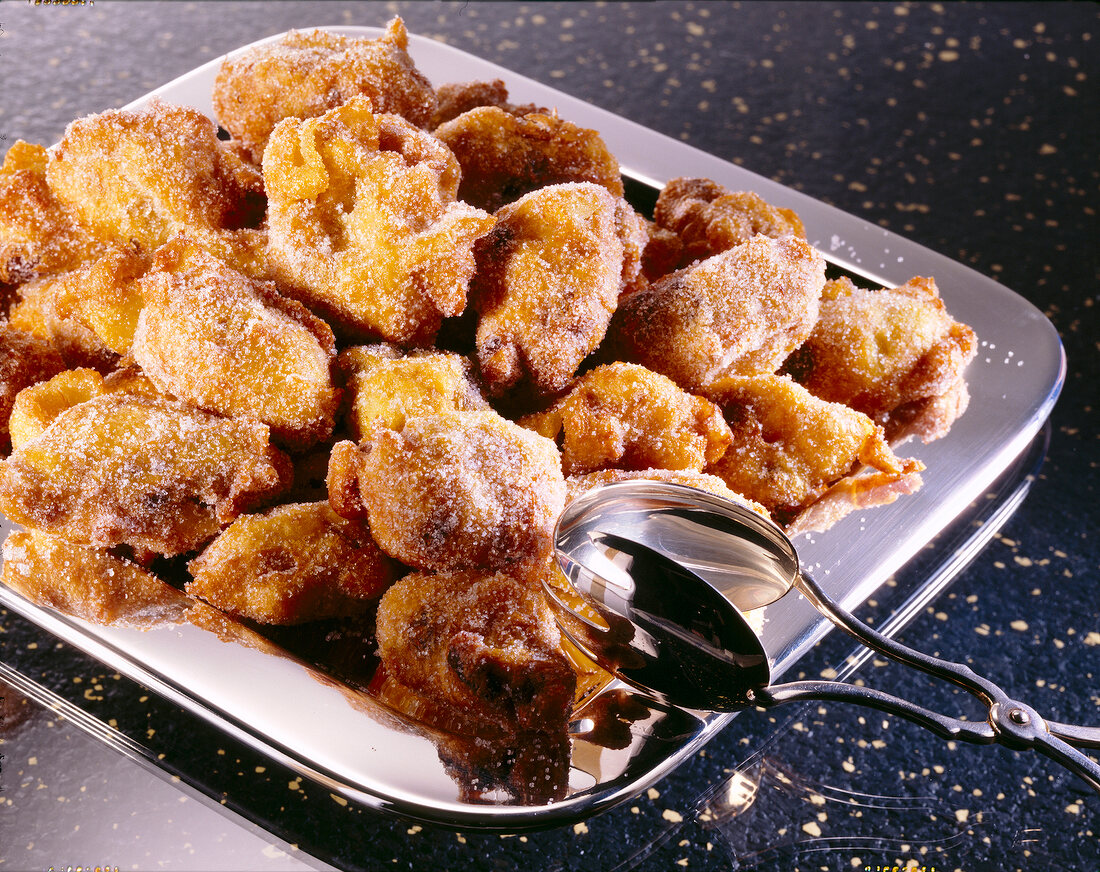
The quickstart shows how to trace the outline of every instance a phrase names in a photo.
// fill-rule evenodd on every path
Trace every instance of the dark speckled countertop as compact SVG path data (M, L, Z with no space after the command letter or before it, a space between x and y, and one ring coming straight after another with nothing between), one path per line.
M292 27L329 24L379 25L398 12L413 32L437 38L751 169L937 250L1001 281L1038 306L1057 326L1069 358L1066 385L1050 422L1048 452L1024 502L983 551L900 635L911 644L970 664L1061 722L1100 724L1100 516L1097 510L1097 228L1100 11L1090 3L87 3L0 3L0 144L55 141L71 118L125 103L234 47ZM681 769L632 802L570 828L513 837L466 834L382 818L344 804L11 614L0 614L0 659L48 692L75 703L112 731L148 748L162 765L154 771L9 687L0 724L0 870L114 867L139 870L394 869L882 870L1100 870L1100 802L1082 783L1036 754L945 742L907 723L835 703L772 714L746 713ZM960 695L874 657L854 676L952 712L976 710ZM881 620L895 589L911 585L953 545L943 540L877 595L868 612ZM833 633L798 666L805 675L832 674L852 647Z

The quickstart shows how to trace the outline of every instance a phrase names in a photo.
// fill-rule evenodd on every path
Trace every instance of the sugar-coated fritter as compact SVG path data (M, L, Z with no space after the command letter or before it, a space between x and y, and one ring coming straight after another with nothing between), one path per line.
M39 276L49 275L70 269L95 250L95 244L89 233L53 194L47 181L48 152L44 147L19 140L8 151L0 168L0 285L17 285Z
M437 106L428 128L432 130L470 110L485 106L495 106L515 115L521 116L538 112L549 114L547 109L530 104L512 104L509 100L509 93L505 82L500 79L485 81L475 81L452 83L446 83L436 88Z
M670 180L662 189L655 204L654 217L657 224L676 233L683 242L679 266L685 266L737 246L760 234L775 238L791 235L805 238L805 231L801 221L794 211L771 205L754 192L732 191L709 179L681 177Z
M792 351L808 337L816 319L824 280L824 259L802 239L791 236L776 240L759 234L747 242L674 273L622 299L607 335L619 358L637 362L666 375L688 390L699 390L726 376L775 372Z
M122 544L172 556L198 548L244 511L252 510L279 493L289 478L289 460L270 444L268 427L254 420L222 418L167 398L116 391L73 406L57 416L39 437L23 445L0 466L0 509L12 521L59 535L72 541L106 547Z
M213 90L213 104L217 119L258 165L269 137L277 123L286 117L315 118L355 97L367 97L377 111L401 115L420 128L428 124L436 108L435 94L428 80L418 71L408 52L408 34L401 18L393 18L381 39L356 38L323 31L292 31L278 41L254 47L228 58L219 70Z
M572 183L541 188L498 210L494 230L476 246L478 268L470 292L478 314L476 341L480 374L491 394L502 395L522 381L529 382L537 395L556 394L568 386L582 361L602 342L622 289L637 279L646 238L644 221L623 199L592 183Z
M379 654L384 667L399 683L460 711L465 718L530 730L564 730L573 701L576 676L561 649L557 625L536 579L476 570L458 570L450 572L409 574L389 588L380 601L377 620Z
M233 233L254 227L263 219L263 181L257 169L241 159L235 151L218 138L216 126L198 110L153 100L145 109L111 110L72 121L59 144L51 150L46 175L51 190L98 238L124 245L135 243L151 251L177 233L187 233L223 253L236 249Z
M348 404L347 427L355 440L364 441L379 426L400 432L410 418L447 411L476 411L490 409L473 379L471 362L460 354L438 351L415 351L405 354L390 343L349 347L339 353L338 366L344 381Z
M345 516L368 515L373 536L387 554L417 569L498 568L547 559L552 551L552 529L564 504L565 486L558 452L553 442L490 411L455 412L410 418L401 431L376 428L368 445L361 450L346 442L334 446L329 471L329 491L332 507Z
M87 287L92 295L95 290L95 283L83 287L80 279L90 277L91 268L81 267L75 270L57 275L37 278L20 285L18 289L19 298L9 311L9 323L13 327L34 335L54 348L68 367L91 367L106 373L118 365L119 357L92 329L76 317L66 302L73 288ZM117 312L122 307L112 304L102 307Z
M724 456L705 470L723 479L732 490L758 502L784 523L822 496L830 486L867 465L876 473L862 480L861 488L880 487L887 503L898 493L887 493L895 482L917 474L924 467L919 461L897 458L885 440L882 429L865 415L843 405L818 399L787 376L769 375L727 378L713 385L707 395L722 407L734 438Z
M163 392L222 415L252 417L270 426L276 439L292 448L304 448L330 435L338 399L330 370L335 358L335 341L330 327L299 302L282 297L271 284L248 278L186 239L177 237L157 251L151 267L136 284L144 305L137 320L131 354L147 376Z
M5 323L0 323L0 452L6 453L10 447L9 420L19 393L25 389L51 378L65 369L64 361L50 344L31 334Z
M607 469L584 474L574 475L567 478L567 504L593 488L617 482L642 480L664 482L696 488L737 503L765 517L769 517L768 511L760 504L734 491L719 476L690 469L651 468L639 470Z
M395 565L375 545L366 522L343 519L324 502L281 505L262 514L243 515L218 535L204 551L187 565L193 579L186 584L186 591L234 617L270 624L292 624L361 613L396 578Z
M269 257L274 276L281 286L327 318L338 331L353 339L381 339L406 345L431 345L444 316L456 316L465 309L468 282L474 271L473 243L492 228L492 217L455 199L460 171L453 155L437 140L396 115L374 114L369 101L359 96L317 118L283 120L274 131L264 155L264 176L269 198Z
M599 366L580 377L568 394L545 411L521 418L519 423L555 441L560 447L564 474L573 475L609 468L638 469L657 468L698 471L720 459L733 438L719 408L709 400L685 392L670 379L637 364L615 363Z
M847 277L826 284L818 320L810 336L785 364L785 369L819 398L842 403L864 413L883 426L890 441L917 434L926 442L943 436L966 405L965 368L976 352L976 336L969 327L954 320L948 313L933 279L918 277L895 289L859 289Z
M532 191L545 186L575 182L587 182L600 185L617 197L623 196L624 191L619 164L596 131L580 127L553 114L535 113L519 116L498 106L483 106L471 110L436 128L434 132L454 153L462 169L462 177L458 192L460 199L486 211L492 212Z
M103 376L93 368L78 368L63 371L46 380L22 389L16 396L7 420L12 449L17 449L39 437L57 416L69 408L106 393Z
M148 628L169 623L183 623L193 601L139 564L104 549L67 541L39 530L11 532L3 545L2 582L34 603L96 624Z

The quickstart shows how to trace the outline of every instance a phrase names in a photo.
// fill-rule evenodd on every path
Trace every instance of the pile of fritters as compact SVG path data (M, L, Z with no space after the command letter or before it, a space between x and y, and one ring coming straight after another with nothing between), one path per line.
M826 280L824 259L807 242L797 214L705 179L675 178L661 191L653 216L641 216L624 198L619 166L598 135L543 107L513 105L500 81L432 85L415 69L403 24L396 18L379 40L299 32L226 60L214 90L217 123L188 108L159 102L77 119L53 148L16 142L0 169L0 283L8 314L0 330L0 416L9 456L0 466L0 510L25 528L5 545L4 581L35 600L94 621L147 624L152 614L179 618L196 599L252 624L293 624L377 613L377 643L387 696L422 717L563 736L577 681L541 587L553 574L552 527L569 498L601 482L640 477L685 482L741 501L795 529L827 526L851 509L886 502L919 486L921 463L896 457L892 448L907 437L939 438L966 406L965 366L975 352L975 335L948 315L930 278L885 290Z

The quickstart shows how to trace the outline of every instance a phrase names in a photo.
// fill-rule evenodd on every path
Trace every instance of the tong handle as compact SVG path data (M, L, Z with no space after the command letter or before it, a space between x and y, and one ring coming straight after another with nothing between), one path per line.
M998 742L1012 748L1032 748L1073 771L1100 793L1100 764L1072 746L1076 744L1100 748L1100 729L1047 722L1031 707L1010 697L998 686L963 664L942 659L913 649L872 629L831 599L812 577L802 572L797 585L820 612L863 644L883 655L931 675L954 683L982 700L989 709L988 722L979 728L975 723L941 715L897 697L867 688L852 687L851 693L818 686L817 691L830 696L804 696L791 698L846 699L900 715L923 725L942 736L977 743ZM825 685L830 682L810 682L802 684ZM805 687L803 693L814 693L814 688Z

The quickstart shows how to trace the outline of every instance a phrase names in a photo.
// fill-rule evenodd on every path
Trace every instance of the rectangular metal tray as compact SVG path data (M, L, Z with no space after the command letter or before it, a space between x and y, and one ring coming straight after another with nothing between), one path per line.
M882 286L896 286L917 275L934 276L951 315L976 329L980 352L968 371L971 405L946 438L928 445L908 442L901 453L919 457L927 466L922 490L891 505L851 515L823 534L802 537L796 542L805 567L848 609L861 603L973 502L1028 446L1051 411L1064 378L1064 354L1055 329L1039 311L1013 291L955 261L721 159L441 43L413 35L409 48L418 66L435 84L503 78L512 100L553 107L567 120L598 130L628 177L656 189L673 176L707 176L733 190L753 190L770 202L798 211L810 240L834 266ZM337 684L306 662L257 647L244 629L237 641L188 625L144 631L96 626L37 607L0 584L0 603L124 674L162 694L351 801L420 820L512 832L581 819L637 794L671 771L729 723L732 716L699 715L649 706L649 714L632 722L625 747L610 748L575 733L566 795L554 802L468 801L442 761L431 736L397 717L363 693ZM802 597L789 596L766 609L763 639L778 678L830 627ZM195 107L212 116L210 95L220 58L164 86L131 105L138 106L154 97ZM347 35L377 37L381 28L328 28Z

